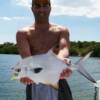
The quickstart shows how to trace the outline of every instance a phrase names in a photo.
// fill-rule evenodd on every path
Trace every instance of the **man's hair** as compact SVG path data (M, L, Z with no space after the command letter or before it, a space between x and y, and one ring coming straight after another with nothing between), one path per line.
M32 0L32 8L34 4L36 0ZM49 5L51 5L50 0L47 0Z

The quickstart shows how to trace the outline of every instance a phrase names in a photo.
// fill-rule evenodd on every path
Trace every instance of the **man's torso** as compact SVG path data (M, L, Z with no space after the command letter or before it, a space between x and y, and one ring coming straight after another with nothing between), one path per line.
M57 48L59 44L59 39L61 31L60 27L53 25L54 26L50 26L48 30L42 30L44 31L38 30L37 30L33 27L30 28L28 32L26 32L28 39L28 43L29 41L30 48L32 55L43 53L46 53L49 49L54 48L55 53L57 53L57 49L59 48Z

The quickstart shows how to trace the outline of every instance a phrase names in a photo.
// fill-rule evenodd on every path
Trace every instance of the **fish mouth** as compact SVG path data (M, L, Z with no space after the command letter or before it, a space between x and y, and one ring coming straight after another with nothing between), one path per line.
M16 80L18 76L18 73L13 73L12 77L11 75L11 80Z
M11 75L11 80L16 80L17 78L17 77L13 75L12 77Z

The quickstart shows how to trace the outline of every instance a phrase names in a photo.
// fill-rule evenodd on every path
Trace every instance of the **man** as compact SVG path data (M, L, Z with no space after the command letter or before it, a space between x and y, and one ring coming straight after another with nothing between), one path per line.
M59 58L65 62L66 64L67 62L68 61L64 59L69 56L69 31L65 28L61 26L55 25L49 23L49 16L51 9L51 5L49 0L32 0L32 11L34 15L35 19L35 21L33 25L29 27L27 27L23 29L18 31L16 35L18 49L20 54L22 58L28 57L32 55L36 55L44 53L46 53L49 49L54 48L53 51L57 54L58 58ZM50 86L49 86L42 84L37 85L30 79L26 77L23 77L20 81L23 83L27 85L26 92L26 96L27 100L57 100L58 92L57 90ZM72 71L68 69L64 69L61 74L60 78L61 80L65 79L65 78L70 76L71 72Z

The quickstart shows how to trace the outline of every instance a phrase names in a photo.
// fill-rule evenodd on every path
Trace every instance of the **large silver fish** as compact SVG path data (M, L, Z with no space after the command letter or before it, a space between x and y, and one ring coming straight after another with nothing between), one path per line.
M84 76L91 81L95 83L95 81L87 71L82 67L82 63L90 56L91 52L89 53L84 57L79 60L74 64L73 63L70 67L66 65L63 61L58 58L57 57L52 51L53 50L49 50L47 53L33 56L23 59L18 63L15 66L12 70L13 70L12 73L13 71L12 79L21 79L23 77L29 77L31 79L37 84L39 83L50 84L54 86L57 86L57 83L59 79L60 73L61 73L63 69L67 68L67 67L73 70L77 70L78 71Z
M61 74L62 70L66 68L67 66L63 61L58 58L57 57L52 51L53 50L49 50L47 53L33 56L26 58L22 60L17 64L15 66L13 69L13 75L12 79L19 79L23 77L28 77L33 80L36 84L41 83L48 84L52 84L56 85L58 80L59 80L60 72Z

